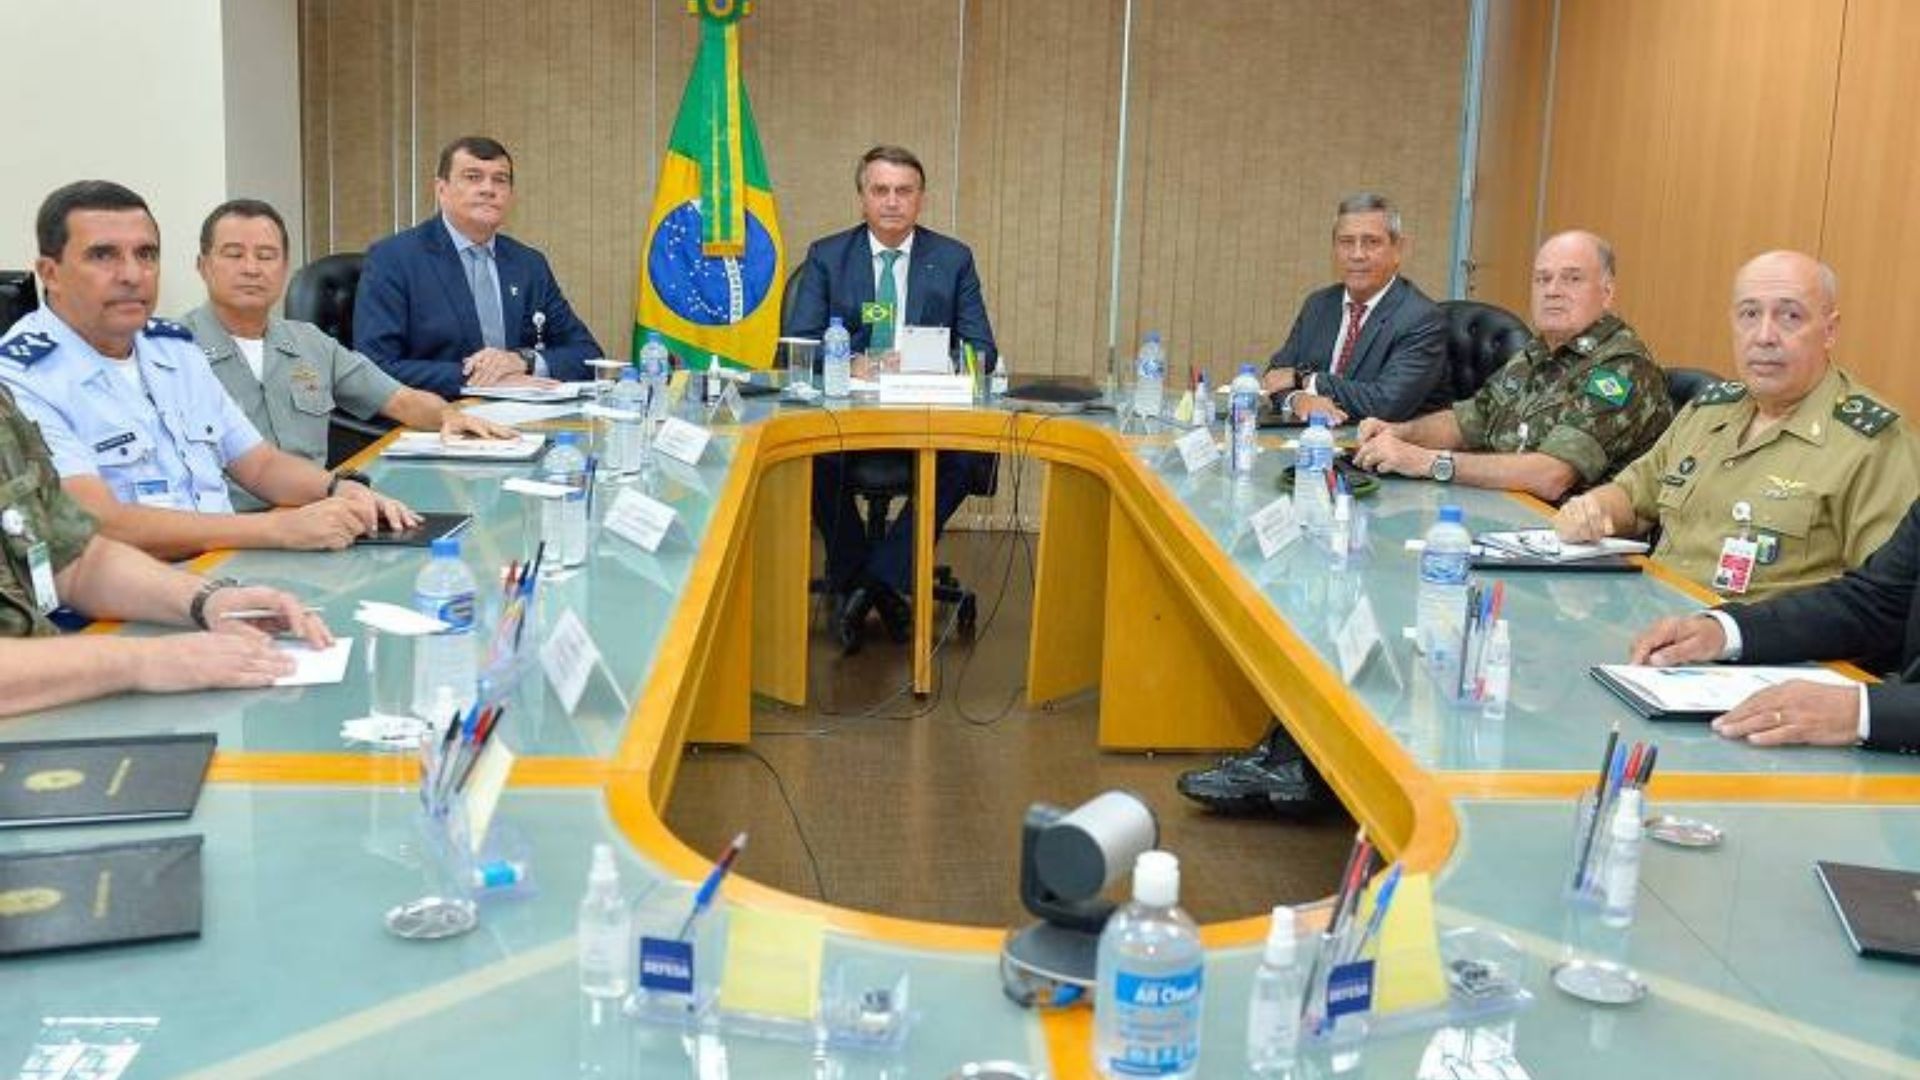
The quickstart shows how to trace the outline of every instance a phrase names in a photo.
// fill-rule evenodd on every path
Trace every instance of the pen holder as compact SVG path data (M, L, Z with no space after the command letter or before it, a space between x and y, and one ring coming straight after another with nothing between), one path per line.
M669 879L657 882L634 902L632 921L636 954L634 990L625 1004L628 1015L647 1022L677 1024L697 1020L712 1008L721 977L729 916L723 900L717 897L704 912L693 918L698 884Z
M1628 962L1631 921L1610 918L1606 910L1604 887L1608 841L1589 795L1576 800L1570 866L1562 882L1563 909L1562 951L1550 974L1555 986L1569 995L1594 1004L1624 1005L1639 1001L1646 993L1645 983Z
M1336 1073L1353 1068L1370 1028L1375 964L1370 960L1357 960L1349 958L1359 932L1357 926L1350 925L1344 934L1319 933L1301 944L1311 943L1312 971L1302 1012L1301 1036L1303 1044L1327 1059Z
M409 940L434 940L462 935L478 926L478 910L472 887L474 868L465 813L455 798L443 812L436 813L421 809L414 819L423 884L421 896L392 908L385 914L385 926L390 933Z

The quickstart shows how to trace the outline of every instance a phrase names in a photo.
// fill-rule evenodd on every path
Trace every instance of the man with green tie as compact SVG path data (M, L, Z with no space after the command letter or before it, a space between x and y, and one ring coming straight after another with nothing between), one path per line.
M918 158L906 148L881 145L862 155L854 177L864 223L811 244L781 326L783 335L819 339L835 315L850 332L856 378L897 365L901 326L948 328L951 350L970 343L986 364L992 364L995 345L973 256L965 244L918 225L925 189L925 172ZM899 643L911 637L912 517L903 513L878 542L869 543L846 479L848 454L828 454L814 458L813 518L826 543L828 587L843 599L835 626L842 645L849 653L861 647L868 613L877 610L890 636ZM993 455L955 452L938 454L934 521L937 533L968 495L990 491L996 462Z

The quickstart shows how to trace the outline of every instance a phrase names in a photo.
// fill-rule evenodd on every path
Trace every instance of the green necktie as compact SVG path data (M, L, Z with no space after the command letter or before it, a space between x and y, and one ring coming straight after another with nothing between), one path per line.
M901 254L898 250L886 249L879 254L882 263L877 290L877 302L885 307L886 317L872 326L869 339L868 352L875 354L884 353L894 348L895 328L898 318L898 294L894 268Z

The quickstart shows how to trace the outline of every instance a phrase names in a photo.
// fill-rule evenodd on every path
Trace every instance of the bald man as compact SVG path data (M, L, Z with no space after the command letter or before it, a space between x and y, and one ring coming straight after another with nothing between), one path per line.
M1714 384L1696 396L1652 449L1621 472L1615 481L1568 501L1555 518L1555 530L1568 541L1588 541L1605 536L1641 536L1661 526L1655 557L1722 596L1758 599L1828 580L1862 563L1889 538L1920 493L1920 445L1899 415L1832 361L1840 324L1837 277L1832 270L1804 253L1775 250L1741 266L1734 279L1730 316L1738 380Z
M1535 336L1469 399L1406 422L1392 423L1370 418L1360 424L1356 464L1376 471L1479 487L1525 491L1550 502L1604 481L1651 446L1673 417L1664 375L1635 331L1611 311L1614 295L1614 257L1610 246L1596 234L1576 230L1551 237L1536 253L1531 290L1531 314Z

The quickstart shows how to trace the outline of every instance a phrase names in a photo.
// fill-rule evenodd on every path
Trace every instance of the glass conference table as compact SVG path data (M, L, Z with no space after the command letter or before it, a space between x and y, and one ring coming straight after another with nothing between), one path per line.
M807 456L844 448L979 449L1045 462L1040 546L1029 679L1038 700L1099 686L1101 745L1115 750L1240 745L1258 736L1269 712L1281 715L1372 835L1415 868L1434 870L1439 923L1502 931L1525 950L1532 1007L1490 1028L1372 1039L1351 1076L1473 1075L1458 1060L1477 1054L1541 1077L1920 1075L1920 969L1854 957L1810 869L1813 858L1920 867L1920 784L1911 759L1846 750L1753 751L1693 726L1641 722L1585 674L1589 664L1620 659L1637 628L1698 601L1660 575L1519 574L1506 577L1515 649L1513 707L1502 722L1439 701L1397 630L1412 621L1414 556L1405 550L1445 498L1459 501L1476 529L1538 522L1539 506L1504 495L1392 480L1364 504L1372 543L1342 572L1304 543L1265 561L1244 531L1244 515L1274 496L1286 453L1264 453L1252 483L1233 486L1215 470L1189 476L1161 438L1116 435L1106 418L1035 418L982 409L781 409L754 403L746 423L719 430L697 469L668 463L656 491L687 527L653 555L602 531L587 569L548 587L546 619L565 606L580 615L608 662L570 717L549 692L523 691L503 733L521 759L500 811L532 849L538 894L485 908L478 932L442 943L406 943L383 933L380 914L416 892L409 762L343 746L339 722L366 711L366 679L357 654L343 684L310 689L110 699L7 721L10 737L214 730L220 742L211 780L190 822L0 833L0 851L197 831L205 835L205 933L196 940L0 961L0 1070L80 1030L139 1046L127 1076L562 1076L590 1066L612 1075L695 1076L694 1050L661 1028L604 1025L578 994L572 930L591 842L614 840L629 890L663 879L697 880L710 865L660 823L682 745L747 737L752 694L803 700L804 565ZM899 1055L842 1054L740 1036L724 1040L733 1077L945 1077L968 1061L1016 1061L1053 1077L1089 1076L1089 1011L1025 1012L1001 995L996 955L1002 929L929 925L827 907L735 878L727 903L820 914L827 922L827 958L876 957L910 972L917 1023ZM1563 937L1562 886L1575 793L1588 785L1608 724L1662 745L1653 809L1712 820L1727 841L1705 853L1648 845L1630 955L1652 993L1624 1010L1591 1006L1557 993L1546 979ZM466 557L485 568L521 555L526 508L499 483L529 467L373 462L378 486L424 508L474 511ZM321 607L338 631L363 597L405 602L424 552L374 549L329 555L243 551L221 561L220 572L285 586ZM1245 996L1264 919L1211 925L1202 1076L1241 1076ZM1366 596L1392 653L1341 683L1331 629ZM1161 618L1151 656L1115 629ZM1166 708L1168 669L1181 672L1182 709ZM1191 707L1194 671L1205 673L1201 707Z

